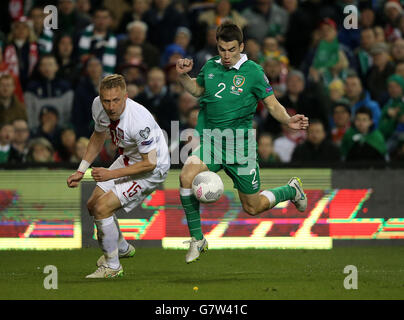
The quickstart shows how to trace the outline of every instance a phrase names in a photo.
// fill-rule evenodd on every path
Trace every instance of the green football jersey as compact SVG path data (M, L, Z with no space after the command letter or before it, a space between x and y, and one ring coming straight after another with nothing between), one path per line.
M273 94L272 88L261 66L248 59L246 55L242 54L240 59L236 65L229 69L223 66L219 55L208 60L197 77L196 81L200 86L205 88L205 92L199 99L201 110L198 120L197 130L201 134L201 129L251 129L253 117L255 113L258 101L267 97Z

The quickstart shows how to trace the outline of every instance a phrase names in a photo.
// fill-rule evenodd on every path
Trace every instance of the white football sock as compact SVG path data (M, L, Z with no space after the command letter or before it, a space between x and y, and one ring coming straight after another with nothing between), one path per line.
M103 251L106 259L107 265L111 268L118 269L120 265L118 254L118 244L119 234L118 229L114 221L113 215L109 217L104 219L94 220L97 227L97 236L99 244Z
M119 251L123 253L127 251L129 247L129 246L128 242L124 239L123 235L120 229L118 220L115 214L113 214L114 221L117 227L119 233L118 246Z
M184 188L180 187L180 195L183 196L189 196L193 194L192 190L191 188L187 189L189 188Z
M270 208L274 207L276 204L276 198L274 194L272 194L274 193L268 190L264 190L259 194L264 196L269 200L270 204Z

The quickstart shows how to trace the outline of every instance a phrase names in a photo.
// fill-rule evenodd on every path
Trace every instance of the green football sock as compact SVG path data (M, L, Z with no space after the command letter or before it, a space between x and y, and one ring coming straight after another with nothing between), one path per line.
M200 203L193 194L185 196L180 195L180 199L185 212L186 217L190 234L190 236L195 238L197 240L203 239L203 236L201 228L201 222L199 209Z
M296 191L295 188L294 188L289 185L285 185L285 186L278 187L273 189L269 189L274 195L276 200L276 204L275 205L281 202L288 200L294 200L296 195Z

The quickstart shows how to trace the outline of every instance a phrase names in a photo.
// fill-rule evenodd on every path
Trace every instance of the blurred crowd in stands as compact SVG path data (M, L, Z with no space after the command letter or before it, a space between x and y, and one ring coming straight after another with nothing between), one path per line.
M194 66L191 76L196 76L207 60L217 55L215 32L218 24L230 19L244 31L247 57L261 65L274 90L274 94L291 115L301 112L310 118L310 128L306 131L294 131L276 121L259 101L254 120L257 136L259 160L261 164L282 163L328 163L376 160L383 162L404 160L404 1L394 0L328 0L214 0L208 1L162 0L11 0L0 2L0 163L51 162L80 162L93 130L91 110L92 101L99 93L99 83L103 76L113 73L121 73L127 81L129 97L148 108L163 129L170 135L172 121L179 121L179 131L195 127L199 111L198 100L186 92L176 80L175 62L182 57L193 58ZM44 28L44 5L57 6L58 29ZM348 5L356 5L359 27L348 29L343 26L347 15L343 9ZM97 161L111 162L116 154L116 148L108 138ZM179 143L169 140L170 146Z

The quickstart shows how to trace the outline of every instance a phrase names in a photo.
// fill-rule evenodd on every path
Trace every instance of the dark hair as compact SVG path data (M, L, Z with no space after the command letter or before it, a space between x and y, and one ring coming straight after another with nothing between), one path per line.
M370 27L364 27L366 28L362 28L360 32L361 34L365 31L370 31L372 32L374 36L376 36L376 32L375 32L374 28Z
M371 111L368 107L364 106L363 106L359 108L358 108L355 113L355 116L359 114L367 114L372 121L373 119L372 113Z
M227 21L223 23L217 28L216 35L216 39L218 42L220 38L223 41L228 42L236 40L238 41L239 45L243 42L243 34L239 27L235 24L229 21Z
M58 63L57 59L55 55L51 53L44 53L39 59L38 66L39 66L41 62L45 59L51 58L55 60L56 64L58 64Z
M337 107L343 107L345 111L351 114L351 108L349 104L349 103L346 102L342 100L340 100L338 101L333 103L332 108L332 112L334 112Z
M312 118L314 119L310 119L309 124L310 125L317 124L321 124L324 129L325 127L325 126L323 122L322 120L321 122L321 120L317 118Z
M93 13L93 17L95 17L96 13L99 12L108 12L109 16L112 17L112 13L110 9L104 6L100 6L96 8L95 9Z

